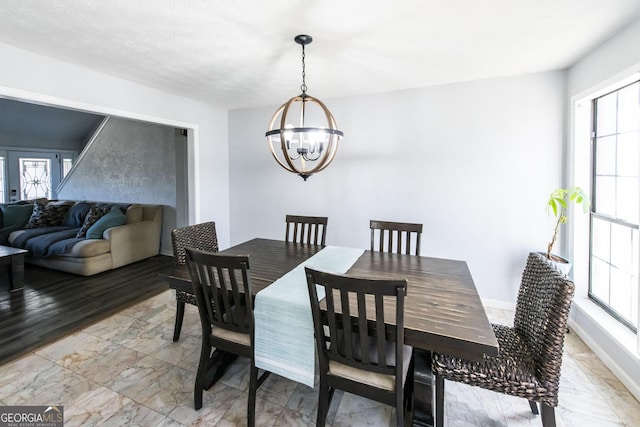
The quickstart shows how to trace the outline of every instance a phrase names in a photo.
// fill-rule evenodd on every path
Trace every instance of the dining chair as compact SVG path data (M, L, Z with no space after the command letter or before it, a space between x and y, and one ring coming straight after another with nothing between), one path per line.
M286 226L285 241L289 242L320 245L324 246L326 239L326 230L328 219L328 217L286 215Z
M513 327L492 324L500 348L498 357L484 356L483 361L471 361L443 354L432 353L432 365L436 387L436 426L444 426L444 380L456 381L510 395L525 398L529 401L531 411L537 415L539 401L542 411L542 423L544 427L555 426L555 408L558 404L558 393L564 341L571 301L574 293L574 283L557 269L541 253L530 253L523 274L517 300Z
M213 350L221 351L248 358L250 363L249 395L247 412L248 426L255 426L255 406L257 389L270 374L266 371L259 377L254 358L254 324L253 301L249 274L249 257L240 255L225 255L203 251L187 247L186 252L187 265L191 276L202 327L202 341L200 358L194 388L194 406L196 410L202 408L203 392L206 385L207 374L216 362Z
M408 255L412 254L412 247L414 248L413 255L420 255L420 243L423 225L416 223L393 222L376 220L370 220L371 238L371 251L377 250L381 252L391 252L402 253L404 248L404 252ZM412 235L414 239L412 244Z
M406 280L367 279L333 274L305 267L308 288L311 304L317 350L320 382L319 389L319 400L316 426L324 426L334 391L339 389L396 407L396 425L404 426L405 411L410 405L413 395L413 368L412 358L413 348L404 344L404 298L406 294ZM326 296L321 307L316 286L324 290ZM395 324L390 328L385 327L385 318L395 318Z
M215 222L207 222L174 229L171 234L175 266L185 265L186 261L186 256L185 247L189 247L211 252L218 252L218 246ZM184 317L186 303L196 305L195 295L192 293L176 290L176 315L173 338L174 342L179 340Z

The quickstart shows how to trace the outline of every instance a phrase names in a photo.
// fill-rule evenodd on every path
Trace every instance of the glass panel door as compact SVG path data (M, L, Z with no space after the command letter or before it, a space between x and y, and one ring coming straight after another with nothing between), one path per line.
M57 154L42 152L9 152L9 201L15 201L42 198L54 199L58 196L54 192L60 181L60 163Z

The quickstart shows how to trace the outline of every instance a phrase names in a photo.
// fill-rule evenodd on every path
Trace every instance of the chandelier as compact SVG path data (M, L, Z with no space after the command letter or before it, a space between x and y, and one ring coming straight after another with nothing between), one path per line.
M305 46L312 42L312 37L307 35L298 35L294 39L302 48L302 77L301 94L292 98L276 110L270 122L268 130L265 134L272 154L276 161L285 169L300 176L306 181L308 177L326 168L336 155L338 143L343 136L343 132L338 130L334 117L325 105L318 99L307 94L307 88L305 80ZM309 123L323 123L325 125L313 125Z

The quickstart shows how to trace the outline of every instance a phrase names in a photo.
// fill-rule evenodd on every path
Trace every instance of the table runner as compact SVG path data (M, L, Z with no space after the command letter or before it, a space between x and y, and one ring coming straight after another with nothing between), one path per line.
M363 249L327 246L319 252L261 291L256 294L254 310L255 324L255 344L254 353L256 366L290 379L313 387L315 371L315 345L313 323L304 266L339 274L346 272L363 253ZM323 289L318 288L318 298L324 298Z

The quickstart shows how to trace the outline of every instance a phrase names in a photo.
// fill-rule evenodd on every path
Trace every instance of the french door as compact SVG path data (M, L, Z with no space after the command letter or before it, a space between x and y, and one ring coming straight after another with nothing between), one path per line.
M59 154L48 152L26 151L22 152L16 151L9 151L7 158L7 184L8 194L4 197L10 202L29 199L42 198L54 199L58 196L55 191L62 178L61 165Z

